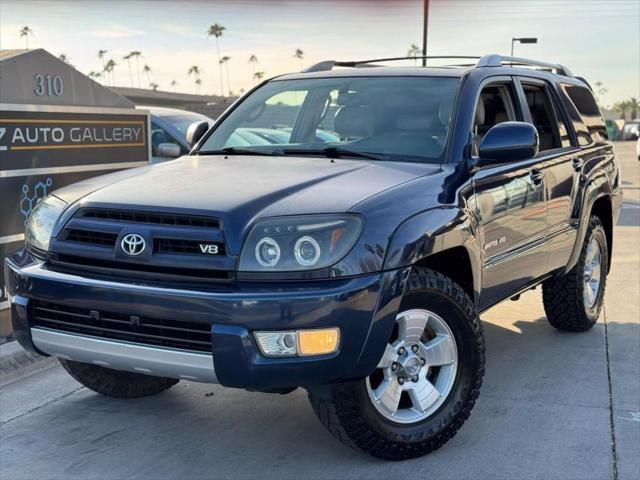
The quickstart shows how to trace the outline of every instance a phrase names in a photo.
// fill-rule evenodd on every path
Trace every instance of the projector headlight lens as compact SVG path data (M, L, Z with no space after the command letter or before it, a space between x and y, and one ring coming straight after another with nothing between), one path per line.
M297 240L294 246L294 255L296 260L301 266L310 267L317 263L321 255L321 249L319 244L313 237L307 236L303 236Z

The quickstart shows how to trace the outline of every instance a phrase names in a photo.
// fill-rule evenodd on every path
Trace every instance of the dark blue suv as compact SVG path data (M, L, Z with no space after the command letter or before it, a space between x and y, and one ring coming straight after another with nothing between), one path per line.
M37 206L28 223L25 248L5 261L14 330L23 347L42 354L58 356L65 369L82 384L106 396L129 398L159 393L183 379L284 394L304 386L318 417L337 438L381 458L397 460L423 455L447 442L465 422L478 397L484 371L485 345L478 314L495 304L541 284L549 323L562 330L585 331L599 318L612 251L612 230L620 211L622 181L606 127L588 84L560 65L489 55L466 67L398 68L375 66L386 59L358 62L323 62L302 73L281 76L264 82L233 105L209 130L205 124L192 124L188 137L196 145L189 155L173 162L103 176L58 190ZM272 135L252 142L250 132L271 131ZM241 132L242 147L232 139Z

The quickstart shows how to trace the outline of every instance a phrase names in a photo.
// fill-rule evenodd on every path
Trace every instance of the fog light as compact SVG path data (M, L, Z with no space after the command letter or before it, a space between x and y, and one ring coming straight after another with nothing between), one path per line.
M335 352L338 348L339 340L339 328L327 328L329 329L309 330L302 330L298 331L298 345L299 355L303 356L327 354Z
M272 331L254 332L254 336L263 355L273 357L308 356L334 353L338 348L340 337L340 330L337 328L329 328L325 329L321 329L290 331Z
M263 354L267 356L297 356L297 346L296 331L281 331L279 332L255 332L255 337Z

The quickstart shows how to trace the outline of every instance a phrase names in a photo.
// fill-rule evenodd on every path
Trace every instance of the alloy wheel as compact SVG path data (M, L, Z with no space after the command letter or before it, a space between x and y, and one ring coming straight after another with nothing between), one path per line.
M458 367L458 354L454 335L445 321L439 316L431 311L420 309L413 309L398 313L393 335L374 373L366 379L367 392L376 410L384 417L394 422L406 424L418 422L429 417L443 404L453 388Z

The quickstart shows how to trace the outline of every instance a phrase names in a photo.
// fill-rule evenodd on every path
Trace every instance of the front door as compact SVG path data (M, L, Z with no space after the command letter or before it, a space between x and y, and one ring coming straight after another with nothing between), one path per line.
M483 252L482 287L479 304L481 309L485 309L514 293L543 274L547 261L547 253L545 232L547 224L547 213L544 172L539 169L537 158L483 168L474 174L474 196ZM523 115L518 102L514 83L511 79L500 82L487 84L482 90L477 104L473 130L472 154L477 155L477 149L484 135L492 126L505 121L523 121Z

